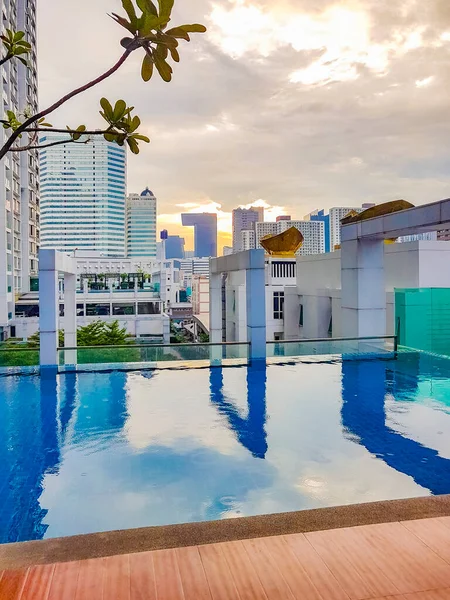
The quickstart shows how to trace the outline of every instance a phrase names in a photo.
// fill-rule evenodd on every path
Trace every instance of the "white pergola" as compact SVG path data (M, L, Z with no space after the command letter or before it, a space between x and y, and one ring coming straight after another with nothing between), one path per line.
M60 273L64 278L64 347L76 347L77 343L76 281L76 260L72 257L55 250L44 249L39 252L39 302L40 314L39 318L40 338L40 361L41 367L58 368L58 353L59 307L60 303L59 292L59 285ZM76 364L77 351L65 351L65 364Z
M450 226L450 198L441 201L354 223L343 225L341 229L341 276L342 298L342 334L346 337L386 336L386 305L384 259L384 240L410 235L444 229Z

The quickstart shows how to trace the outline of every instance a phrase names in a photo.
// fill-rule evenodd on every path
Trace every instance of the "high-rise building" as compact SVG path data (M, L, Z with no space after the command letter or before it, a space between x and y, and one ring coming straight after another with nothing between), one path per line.
M10 153L3 159L0 166L0 341L12 335L10 323L15 313L15 295L30 291L30 285L33 289L38 273L38 255L40 239L39 214L39 178L38 151L33 150L25 152ZM4 63L1 68L2 114L7 110L12 110L17 114L29 108L34 115L38 109L36 51L36 0L0 0L2 11L2 31L6 28L25 32L25 38L32 46L32 50L27 57L28 67L15 58ZM5 143L8 133L1 127L0 132L0 146ZM17 142L23 146L27 144L27 135Z
M157 214L157 199L148 187L140 194L131 194L127 197L126 204L126 251L127 257L152 257L156 258L157 254L156 228Z
M324 209L316 210L310 213L304 217L304 221L322 221L324 224L324 236L325 252L330 252L330 215L325 215Z
M276 218L276 222L283 221L289 221L291 220L291 216L289 215L281 215L277 217Z
M166 259L183 259L185 256L184 245L185 247L185 239L177 235L171 235L166 238L165 244L165 249Z
M255 233L254 229L245 229L241 230L241 249L242 251L246 250L255 249L256 245L255 238Z
M233 252L238 252L243 250L241 232L244 230L255 230L255 223L264 221L264 207L252 207L249 209L239 208L232 210L232 234Z
M330 241L330 251L334 251L335 247L340 244L341 240L340 229L341 231L341 220L347 216L352 211L359 213L375 205L371 203L366 203L359 207L334 207L329 210Z
M181 215L182 219L182 224L185 226L194 226L194 253L196 258L211 257L217 257L217 214L201 213L184 213Z
M324 228L324 224L320 221L283 220L276 222L256 223L255 244L256 248L261 248L260 241L265 235L276 235L293 227L297 229L303 234L304 238L302 247L298 250L297 255L311 255L325 253Z
M66 253L78 249L98 252L108 256L125 256L126 149L108 141L100 136L94 136L89 143L61 145L41 149L40 154L41 186L41 248L54 248ZM41 143L55 142L67 138L64 134L47 133L41 139Z

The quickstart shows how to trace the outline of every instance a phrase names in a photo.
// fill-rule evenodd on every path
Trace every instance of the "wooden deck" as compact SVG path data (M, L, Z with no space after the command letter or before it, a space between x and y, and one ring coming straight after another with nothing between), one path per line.
M450 600L450 516L412 521L397 522L220 543L123 555L72 562L32 566L28 568L2 571L0 581L0 600L256 600L356 600L388 598L392 600Z

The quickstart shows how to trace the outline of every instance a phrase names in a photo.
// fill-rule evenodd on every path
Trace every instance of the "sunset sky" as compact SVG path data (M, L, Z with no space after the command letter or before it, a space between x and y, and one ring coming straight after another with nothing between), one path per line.
M194 36L191 44L181 43L181 63L174 66L174 80L168 85L156 77L144 84L140 78L140 56L132 57L116 75L83 96L68 103L50 118L53 125L101 126L97 103L103 94L113 101L121 97L134 106L144 122L141 130L153 140L137 157L130 154L128 165L128 192L139 192L148 185L159 199L160 227L184 235L190 248L190 231L181 227L180 212L217 212L219 220L219 247L230 242L232 208L257 202L269 208L268 218L287 213L299 219L313 209L403 198L418 204L450 197L450 2L446 0L176 0L173 23L200 22L208 26L208 34ZM118 43L124 32L105 13L122 12L120 0L39 0L39 40L40 104L43 108L64 93L111 67L122 51Z

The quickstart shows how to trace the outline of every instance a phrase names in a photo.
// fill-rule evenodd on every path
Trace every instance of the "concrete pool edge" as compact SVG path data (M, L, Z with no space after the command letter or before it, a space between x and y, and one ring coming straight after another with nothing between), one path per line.
M364 525L446 516L450 516L450 495L444 495L398 500L393 500L274 514L177 525L161 526L97 533L27 542L0 545L0 570L23 568L35 565L80 560L155 550L209 544L237 540L319 531Z

